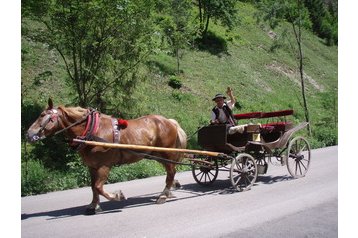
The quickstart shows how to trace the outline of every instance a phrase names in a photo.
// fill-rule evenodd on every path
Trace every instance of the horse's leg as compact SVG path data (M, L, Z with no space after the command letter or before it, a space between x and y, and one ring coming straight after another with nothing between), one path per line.
M87 206L86 210L86 214L91 215L101 211L101 209L99 205L100 200L98 191L97 190L95 187L95 183L97 179L97 174L96 169L92 168L89 167L89 169L91 180L91 185L93 196L92 202Z
M104 190L104 183L107 181L110 169L110 167L104 166L103 166L99 168L90 168L91 178L91 183L93 194L93 199L87 210L88 212L86 213L91 213L93 214L97 212L95 211L100 211L99 200L99 195L103 195L106 199L110 200L114 200L118 201L126 199L123 193L120 191L113 193L109 193Z
M156 202L158 204L160 204L165 203L167 198L173 198L175 197L171 192L170 190L174 183L174 179L176 171L175 164L164 164L167 174L166 179L166 185L163 191L160 195Z

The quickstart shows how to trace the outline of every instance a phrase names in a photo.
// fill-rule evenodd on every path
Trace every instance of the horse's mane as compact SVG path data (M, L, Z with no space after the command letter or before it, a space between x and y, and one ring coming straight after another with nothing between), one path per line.
M58 109L64 112L65 115L70 118L75 118L82 117L87 113L87 109L86 109L79 107L69 107L59 106Z

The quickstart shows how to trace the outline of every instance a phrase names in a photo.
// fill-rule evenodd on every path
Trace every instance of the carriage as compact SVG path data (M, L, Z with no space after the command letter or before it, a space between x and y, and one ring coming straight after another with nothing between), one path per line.
M265 112L254 112L234 115L236 120L241 120L246 119L252 121L245 128L243 133L228 134L228 125L224 124L204 126L198 130L198 143L203 150L220 152L229 156L218 156L196 155L193 161L192 172L194 178L197 183L204 186L212 184L216 180L219 171L229 171L229 175L231 183L236 190L241 191L249 190L256 180L258 175L266 173L269 164L281 166L286 166L290 175L294 178L299 178L305 176L309 168L311 156L309 143L304 137L293 135L298 131L306 127L308 123L304 122L294 126L292 122L287 120L287 116L293 115L293 110L281 110L283 111ZM264 121L264 124L257 123L257 121Z
M164 190L157 199L157 203L164 203L167 199L172 197L171 188L175 184L174 177L176 172L175 165L181 164L182 154L192 155L187 165L192 166L192 171L195 181L202 185L212 184L217 178L219 170L225 170L230 172L230 180L235 189L242 191L250 189L255 182L258 175L266 173L268 164L286 165L290 174L295 178L305 176L309 167L311 154L309 144L306 139L300 136L293 137L295 132L306 127L309 123L302 123L296 126L284 118L293 114L293 110L288 110L272 112L255 112L235 115L236 120L248 119L253 121L245 127L244 133L227 135L227 125L217 125L201 127L198 131L198 143L202 149L198 150L186 149L187 137L185 132L174 119L168 119L159 115L150 115L126 121L104 114L90 108L55 106L50 98L47 107L27 131L27 137L30 142L35 142L60 133L65 133L65 138L69 141L69 145L77 150L82 158L84 164L88 166L91 177L91 186L93 195L92 202L86 207L86 214L94 214L100 210L99 194L109 200L121 200L126 198L121 191L112 193L105 191L104 186L112 166L137 162L141 159L153 159L163 164L167 173ZM262 124L255 123L255 119L269 119L278 118L283 120Z

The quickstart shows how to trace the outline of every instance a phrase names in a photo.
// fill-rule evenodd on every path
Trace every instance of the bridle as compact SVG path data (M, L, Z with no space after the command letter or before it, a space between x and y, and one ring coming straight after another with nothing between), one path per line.
M55 123L53 122L57 121L59 127L59 118L58 109L54 108L53 109L49 109L50 113L46 115L41 124L39 132L36 134L39 134L44 131L47 126L50 122ZM54 136L59 134L69 129L86 121L89 115L90 115L95 111L97 111L94 109L89 109L89 111L85 116L85 117L56 132L49 136ZM34 137L35 140L42 140L49 137L44 135L40 137L36 135Z

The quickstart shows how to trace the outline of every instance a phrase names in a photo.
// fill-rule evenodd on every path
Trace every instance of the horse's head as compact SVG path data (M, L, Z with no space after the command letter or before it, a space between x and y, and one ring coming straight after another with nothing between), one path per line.
M56 131L60 129L59 121L59 111L55 108L53 107L53 103L51 99L49 99L48 102L48 108L42 112L38 118L31 126L28 130L27 133L27 138L29 142L35 142L44 138L48 136L53 135Z

